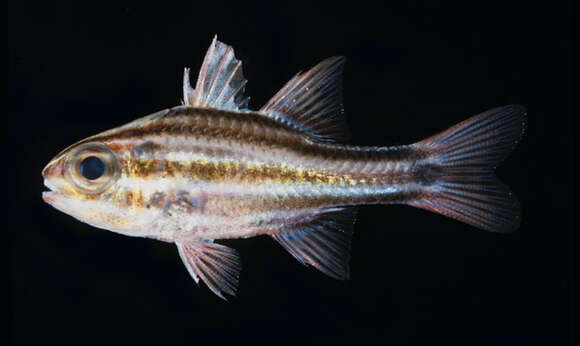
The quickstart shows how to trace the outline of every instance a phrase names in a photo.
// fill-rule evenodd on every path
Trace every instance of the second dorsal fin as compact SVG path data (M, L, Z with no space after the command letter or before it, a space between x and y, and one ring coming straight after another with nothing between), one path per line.
M341 57L331 57L321 62L305 73L300 73L294 77L259 110L280 121L286 122L319 140L344 142L351 138L345 119L342 103L342 72L345 59Z
M230 110L239 110L247 107L248 98L244 97L244 91L247 80L244 78L242 70L242 62L236 59L234 52L232 47L217 40L217 36L215 36L205 56L202 66L200 70L195 89L192 88L189 79L189 68L185 69L183 84L184 94L184 98L183 103L187 106L216 108Z

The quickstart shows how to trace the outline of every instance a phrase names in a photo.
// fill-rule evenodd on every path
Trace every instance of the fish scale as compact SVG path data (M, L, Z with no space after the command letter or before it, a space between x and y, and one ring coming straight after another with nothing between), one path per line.
M488 231L511 232L520 225L520 208L516 197L493 175L493 169L511 152L522 136L525 123L525 109L517 105L501 107L477 115L439 134L414 144L390 147L353 146L345 143L349 136L342 107L341 75L344 57L327 58L308 71L296 75L258 111L249 110L244 92L246 81L232 47L214 39L207 52L194 89L189 82L189 69L184 70L184 105L156 112L125 125L88 137L63 150L42 171L48 191L43 192L43 200L57 209L93 226L130 236L147 237L174 243L188 271L197 283L201 279L215 294L225 299L224 293L235 295L241 264L236 250L213 242L220 239L245 238L262 235L270 236L301 263L311 266L334 278L345 279L349 276L350 246L357 206L371 204L404 204L433 211Z

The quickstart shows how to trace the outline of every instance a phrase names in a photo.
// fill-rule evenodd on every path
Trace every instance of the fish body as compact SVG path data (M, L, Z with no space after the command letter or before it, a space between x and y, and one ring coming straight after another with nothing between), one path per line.
M43 170L46 185L51 191L43 192L43 199L57 209L91 225L130 236L148 237L175 243L187 269L197 283L200 277L214 293L223 298L223 293L234 294L240 269L239 257L233 249L214 243L215 239L244 238L261 235L271 236L303 264L310 265L335 278L347 279L350 244L356 206L368 204L405 204L438 212L486 230L508 233L517 228L520 221L519 204L509 189L495 178L492 170L513 148L523 134L525 111L521 106L507 106L479 114L448 130L415 144L392 147L364 147L345 144L348 134L341 105L341 75L344 58L329 58L305 73L296 75L259 111L249 111L243 91L246 82L232 48L214 38L201 69L195 89L190 86L188 69L184 78L184 105L166 109L75 143L57 155Z

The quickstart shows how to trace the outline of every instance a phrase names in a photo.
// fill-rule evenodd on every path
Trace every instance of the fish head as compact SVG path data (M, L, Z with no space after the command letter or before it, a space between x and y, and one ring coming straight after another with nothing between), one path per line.
M105 143L91 140L79 142L62 151L51 160L42 171L45 186L51 190L41 193L44 201L58 210L76 218L81 221L96 227L126 234L134 225L135 216L127 206L125 195L128 191L118 188L117 183L124 173L122 167L121 156Z

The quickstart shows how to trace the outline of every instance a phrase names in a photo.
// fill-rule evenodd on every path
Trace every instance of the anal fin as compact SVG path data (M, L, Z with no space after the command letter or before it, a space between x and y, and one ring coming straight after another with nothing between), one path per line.
M357 207L348 208L334 208L318 213L312 217L279 231L280 232L270 235L277 241L302 264L312 266L329 276L341 280L349 279L349 267L351 240Z
M228 247L208 241L202 240L190 240L192 241L176 242L180 256L190 274L197 284L200 277L212 291L222 299L227 300L222 293L226 293L230 295L235 296L238 283L239 274L241 270L240 258L237 251Z

